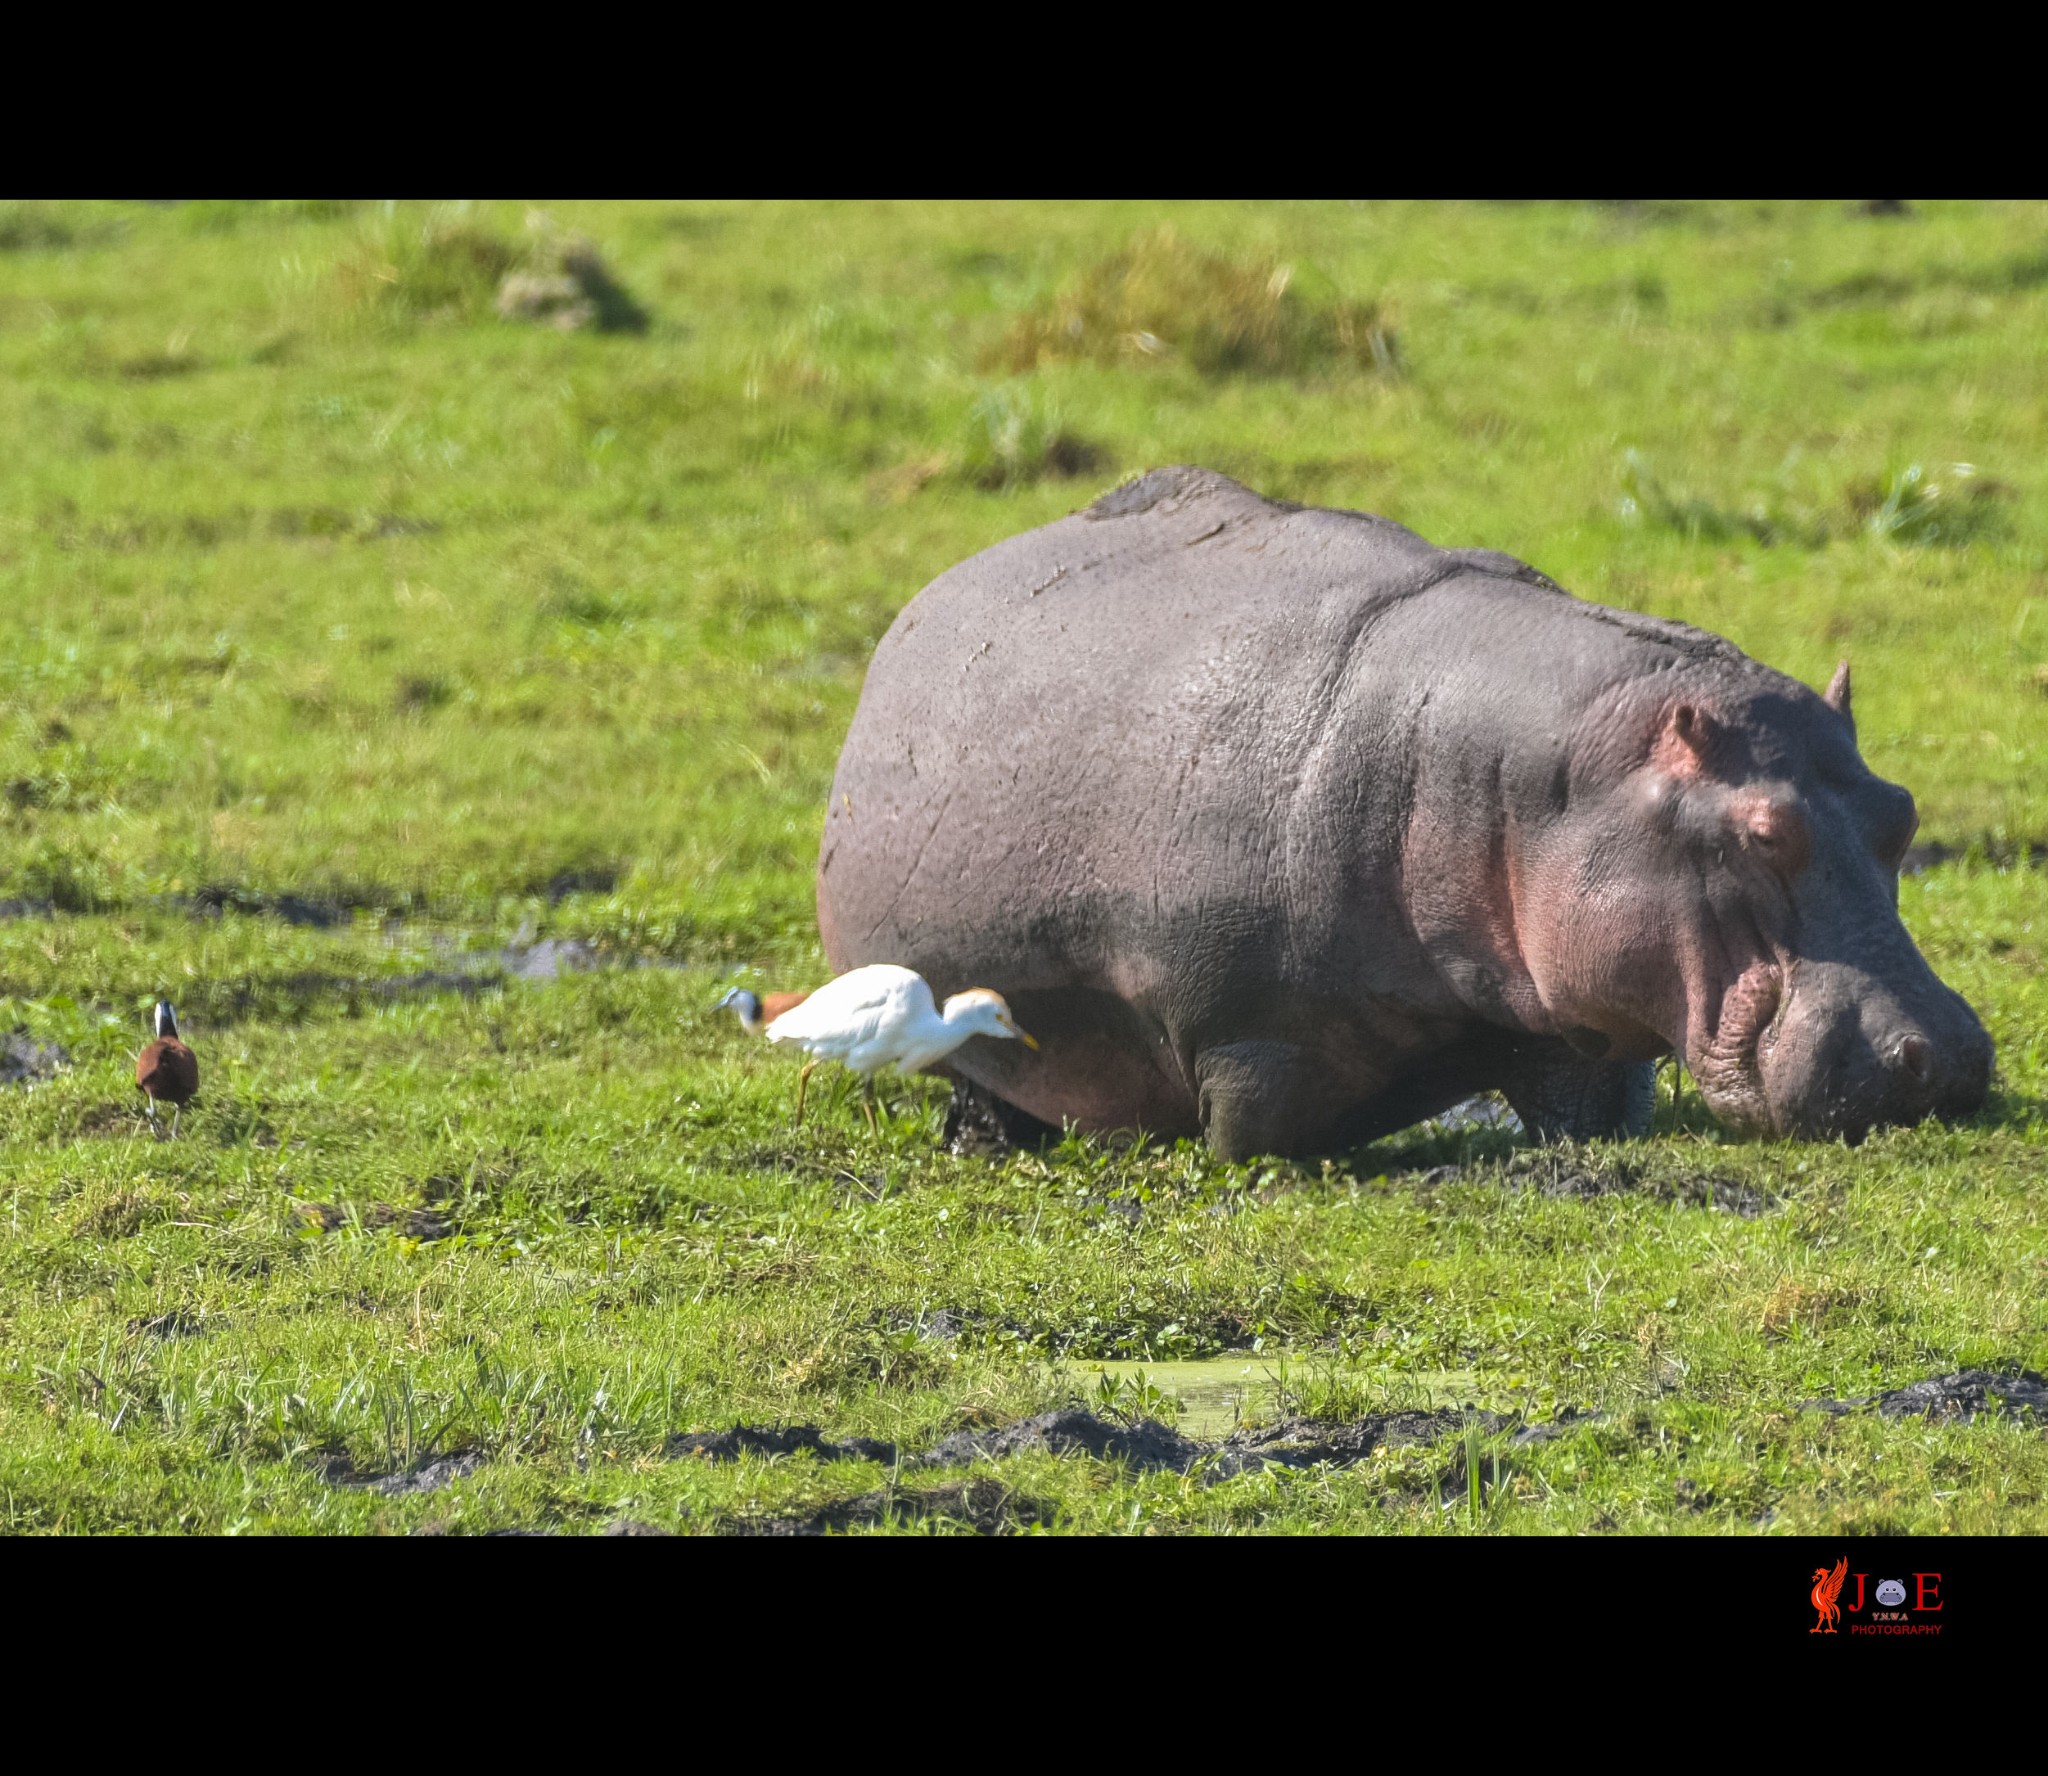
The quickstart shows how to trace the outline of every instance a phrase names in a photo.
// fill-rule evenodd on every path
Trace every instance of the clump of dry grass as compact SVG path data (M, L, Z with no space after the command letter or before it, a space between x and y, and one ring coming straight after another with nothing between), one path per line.
M1070 428L1058 406L1028 380L988 386L965 412L953 446L878 472L867 480L871 499L890 504L911 498L936 481L962 482L985 491L1003 492L1049 479L1064 479L1106 471L1110 461L1108 453Z
M483 224L468 205L431 207L424 215L389 212L364 232L355 247L336 264L335 277L341 302L350 310L396 317L465 319L480 313L490 304L501 282L524 257L519 246Z
M503 319L535 321L565 330L644 331L649 317L610 273L595 245L584 236L561 233L547 216L536 212L528 218L528 238L523 242L502 235L467 205L433 207L422 214L386 213L335 267L339 296L346 309L396 318L470 320L492 310Z
M133 1237L143 1226L166 1218L175 1206L174 1199L161 1190L145 1187L137 1190L117 1190L108 1194L88 1196L73 1216L71 1231L75 1239L117 1240Z
M1395 367L1395 339L1383 307L1373 302L1311 301L1297 288L1293 267L1282 262L1235 259L1184 240L1170 227L1135 237L1125 248L1088 266L1047 303L1017 318L991 359L1020 373L1050 361L1141 362L1183 359L1205 374L1296 375L1347 363L1384 372Z
M1789 1337L1798 1327L1817 1333L1831 1321L1863 1304L1862 1291L1842 1286L1827 1278L1805 1279L1787 1276L1778 1279L1764 1305L1760 1321L1761 1330L1770 1338Z
M972 484L991 491L1049 478L1068 478L1101 469L1105 453L1068 428L1059 409L1027 385L1008 385L990 389L969 409L960 452L960 471Z

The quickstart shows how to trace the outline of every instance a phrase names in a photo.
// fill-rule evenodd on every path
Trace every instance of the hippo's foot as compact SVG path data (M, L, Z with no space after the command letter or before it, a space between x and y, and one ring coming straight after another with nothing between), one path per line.
M1278 1039L1251 1039L1207 1047L1196 1056L1200 1120L1209 1149L1224 1162L1240 1163L1261 1155L1296 1156L1332 1149L1346 1104L1332 1089L1328 1062L1318 1052Z
M1034 1149L1062 1139L1062 1131L1034 1117L965 1078L955 1075L943 1136L948 1151L957 1156L999 1156L1014 1149Z
M1532 1044L1517 1055L1509 1074L1498 1086L1535 1141L1544 1142L1569 1139L1641 1137L1650 1131L1655 1098L1654 1062L1626 1064L1587 1059L1561 1042Z

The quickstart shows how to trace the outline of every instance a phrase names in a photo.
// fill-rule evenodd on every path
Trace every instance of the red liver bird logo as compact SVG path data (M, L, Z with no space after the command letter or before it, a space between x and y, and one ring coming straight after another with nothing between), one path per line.
M1818 1620L1810 1633L1836 1633L1841 1613L1837 1600L1847 1575L1847 1560L1845 1555L1831 1571L1824 1568L1814 1570L1811 1600L1818 1613Z

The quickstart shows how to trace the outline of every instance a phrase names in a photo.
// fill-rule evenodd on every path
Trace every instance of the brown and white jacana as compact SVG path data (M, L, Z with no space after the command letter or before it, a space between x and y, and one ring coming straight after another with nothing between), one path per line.
M158 1127L157 1108L160 1102L173 1107L171 1138L176 1138L184 1105L197 1093L199 1081L198 1063L193 1052L179 1037L174 1009L168 1000L158 1000L153 1011L154 1038L137 1058L135 1074L137 1087L146 1095L152 1127Z

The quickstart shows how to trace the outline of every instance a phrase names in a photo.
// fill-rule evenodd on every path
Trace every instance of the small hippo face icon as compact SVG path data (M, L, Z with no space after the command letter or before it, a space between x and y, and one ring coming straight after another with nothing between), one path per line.
M1884 1579L1877 1585L1875 1594L1877 1602L1886 1607L1897 1607L1905 1601L1906 1589L1902 1582L1896 1579Z

